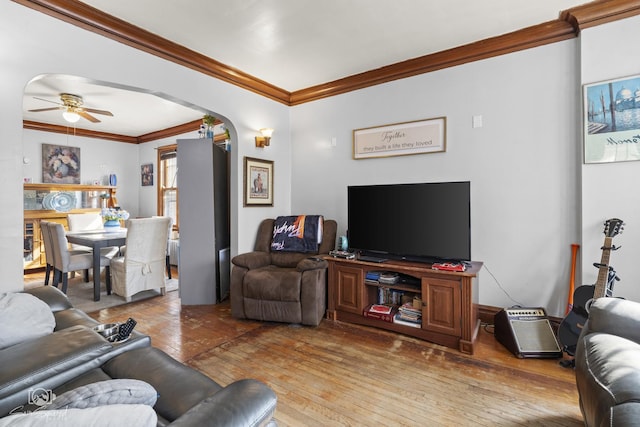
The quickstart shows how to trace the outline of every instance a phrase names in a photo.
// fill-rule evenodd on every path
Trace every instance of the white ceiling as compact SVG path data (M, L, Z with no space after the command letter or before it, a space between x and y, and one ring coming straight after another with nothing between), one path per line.
M159 93L143 93L123 86L117 87L113 85L76 76L56 74L45 74L34 79L26 86L23 101L23 120L74 127L63 119L61 109L43 112L31 112L27 110L56 107L52 102L61 103L59 94L68 93L83 96L83 107L110 111L114 116L91 114L101 122L93 123L83 119L75 123L76 127L89 130L136 137L196 120L202 117L205 111L179 100L172 100L169 96ZM141 112L151 112L153 113L141 118Z
M319 0L135 0L84 0L86 4L281 88L291 92L388 65L507 33L556 19L562 11L588 2L584 0ZM156 95L136 93L66 76L45 76L27 86L24 103L25 119L63 125L60 112L44 113L25 113L29 109L55 106L44 101L34 100L34 96L58 101L61 92L83 95L86 107L110 110L115 117L97 116L103 122L96 124L83 120L76 125L87 129L133 136L137 136L168 127L167 117L173 117L178 125L202 116L202 110L193 110L169 103ZM162 123L154 123L146 118L127 121L127 117L134 117L133 110L152 111ZM148 102L160 104L151 108L138 108ZM157 115L158 108L167 109L167 116Z
M558 18L560 11L588 2L585 0L315 0L185 0L179 1L157 0L84 0L83 2L135 25L291 92L351 75L503 34Z

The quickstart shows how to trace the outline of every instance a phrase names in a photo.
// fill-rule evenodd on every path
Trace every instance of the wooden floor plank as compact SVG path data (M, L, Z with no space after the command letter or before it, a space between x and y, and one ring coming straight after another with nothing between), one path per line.
M582 426L573 370L561 367L555 359L518 359L496 341L490 328L481 328L474 355L463 354L455 350L398 334L369 327L325 320L317 327L311 327L232 319L228 302L205 306L181 306L178 291L167 295L91 313L93 317L104 323L135 318L138 322L136 329L151 336L153 344L178 360L201 371L224 386L242 378L255 378L268 384L278 396L277 421L280 426L367 426L376 425L421 426Z

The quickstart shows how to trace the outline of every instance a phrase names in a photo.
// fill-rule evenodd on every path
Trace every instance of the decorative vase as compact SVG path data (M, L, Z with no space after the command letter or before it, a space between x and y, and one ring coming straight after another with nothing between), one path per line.
M106 220L104 224L104 230L107 232L112 232L119 231L120 229L120 221L118 220Z

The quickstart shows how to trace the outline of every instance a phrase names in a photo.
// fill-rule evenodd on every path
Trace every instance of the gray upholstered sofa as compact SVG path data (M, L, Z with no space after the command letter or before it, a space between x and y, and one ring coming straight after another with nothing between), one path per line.
M614 298L599 298L591 305L588 320L584 326L577 345L575 360L575 371L581 409L586 426L640 426L640 303Z
M328 263L317 255L325 255L335 248L337 224L334 220L323 220L322 241L315 252L284 252L272 251L271 246L274 230L274 219L265 219L260 223L253 251L235 256L232 260L233 266L230 287L231 312L235 318L271 321L318 326L326 312L327 285L326 278Z
M160 350L151 346L150 338L134 330L130 338L123 343L111 343L91 328L99 323L81 311L73 308L65 295L56 288L48 286L26 291L47 303L55 318L55 328L53 332L2 348L0 354L0 426L12 419L16 420L46 413L41 405L34 406L34 391L46 392L55 397L80 395L83 401L75 403L69 411L60 412L60 418L50 416L46 419L47 425L82 425L87 425L86 421L69 420L65 418L83 411L109 408L101 402L120 403L122 399L110 389L108 394L96 396L95 389L103 385L125 382L143 384L153 392L153 410L149 406L129 404L124 413L131 418L122 425L130 425L135 406L140 406L152 415L152 424L156 418L158 426L243 426L276 425L272 418L276 407L276 396L270 388L257 380L244 379L223 387L199 372L182 364ZM42 420L34 421L15 425L38 425ZM106 416L101 413L94 416Z

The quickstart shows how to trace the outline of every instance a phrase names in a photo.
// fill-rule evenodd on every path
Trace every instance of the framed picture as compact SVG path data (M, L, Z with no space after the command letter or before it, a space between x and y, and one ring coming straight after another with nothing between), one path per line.
M446 116L430 119L393 124L376 127L353 130L353 159L360 159L442 152L446 151Z
M76 147L62 146L42 143L42 183L48 183L71 184L81 184L81 175L80 148Z
M244 157L244 206L273 206L274 162L255 158Z
M141 165L141 185L144 186L152 186L153 184L153 164L151 163L147 164Z
M616 162L640 160L640 75L627 77L584 85L584 121L584 163L597 163Z

